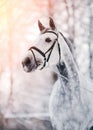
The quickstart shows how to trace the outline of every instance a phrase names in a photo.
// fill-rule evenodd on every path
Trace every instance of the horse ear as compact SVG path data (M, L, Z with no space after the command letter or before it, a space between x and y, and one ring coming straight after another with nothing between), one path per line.
M54 30L56 29L55 24L52 18L50 16L49 20L50 19L49 23L50 27Z
M42 32L45 28L39 20L38 21L38 26L40 31Z

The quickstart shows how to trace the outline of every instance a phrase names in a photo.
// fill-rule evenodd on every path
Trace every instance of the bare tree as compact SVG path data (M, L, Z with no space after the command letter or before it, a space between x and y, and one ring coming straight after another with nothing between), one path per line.
M93 7L92 9L93 5L93 1L91 0L88 1L89 15L89 36L88 40L89 52L89 59L90 57L89 62L89 70L90 78L93 79Z
M8 56L9 64L8 62L10 74L10 92L8 100L7 107L9 107L9 105L12 105L12 101L13 89L13 24L10 23L13 23L11 17L12 19L12 7L11 8L7 7L6 11L10 12L7 14L6 12L7 16L6 15L7 19L7 31L9 39L8 42ZM13 6L13 4L11 1L11 5Z
M75 9L74 0L72 1L68 0L70 1L67 0L64 0L66 6L66 10L68 17L67 18L67 22L66 20L67 24L69 37L73 45L73 48L75 46L74 42L75 34L75 23L74 25L75 21Z

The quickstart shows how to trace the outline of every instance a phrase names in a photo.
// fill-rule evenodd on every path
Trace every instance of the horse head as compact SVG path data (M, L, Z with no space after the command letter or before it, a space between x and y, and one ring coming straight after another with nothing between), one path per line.
M55 24L52 18L50 18L49 23L49 28L44 27L42 23L38 20L38 25L40 32L40 34L35 45L36 46L32 46L28 49L27 53L22 62L23 67L26 72L30 72L35 70L38 69L42 69L47 66L49 65L49 66L57 64L59 62L59 58L58 58L60 54L60 48L58 42L58 35L57 30L55 26Z
M92 91L93 89L93 85L87 84L87 82L83 78L80 73L73 56L73 52L71 44L64 36L63 34L57 31L55 24L52 18L50 18L49 23L49 28L44 27L42 23L38 20L38 25L40 32L40 34L35 45L36 46L32 46L28 49L27 53L22 62L23 67L26 72L30 72L36 70L36 69L40 69L40 70L46 67L47 65L51 67L55 65L57 68L59 73L59 77L56 83L55 84L53 91L50 98L50 103L49 108L51 120L54 128L55 128L59 130L65 129L63 130L92 130L93 128L93 114L92 116L93 110L93 103L91 99L93 98L93 95L87 91L87 86L91 88Z

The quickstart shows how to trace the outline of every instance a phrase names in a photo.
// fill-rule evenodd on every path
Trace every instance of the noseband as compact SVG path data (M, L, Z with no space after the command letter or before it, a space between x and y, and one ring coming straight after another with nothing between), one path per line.
M43 69L46 65L46 64L49 60L52 53L54 47L57 42L58 48L59 57L59 61L60 63L61 56L60 45L58 41L58 34L52 31L47 31L42 34L48 33L52 33L55 34L57 38L56 38L51 46L45 53L38 48L34 46L33 46L30 48L28 49L32 52L34 59L34 60L37 66L37 63L35 55L33 50L37 51L40 55L41 54L44 59L44 63L42 67L40 68ZM46 56L47 53L49 53L47 57Z

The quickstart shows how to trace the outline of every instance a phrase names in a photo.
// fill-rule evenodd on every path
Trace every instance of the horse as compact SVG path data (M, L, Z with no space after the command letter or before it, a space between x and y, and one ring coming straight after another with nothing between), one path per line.
M31 72L37 70L37 69L42 70L47 67L49 67L57 74L58 78L55 84L54 84L49 103L49 113L51 122L54 130L92 130L93 128L93 104L92 100L93 96L93 86L87 82L87 81L81 73L75 61L73 53L73 47L70 41L59 31L58 31L52 18L49 18L49 26L47 29L38 19L38 25L40 32L40 34L36 42L35 46L31 46L28 50L27 53L22 61L22 65L25 71L27 72Z

